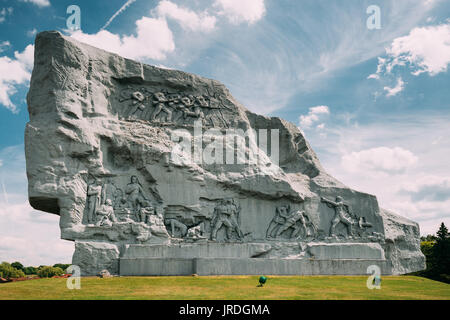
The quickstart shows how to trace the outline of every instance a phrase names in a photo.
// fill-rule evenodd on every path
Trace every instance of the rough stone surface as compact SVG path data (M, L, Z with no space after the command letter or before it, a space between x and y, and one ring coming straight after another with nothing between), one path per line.
M76 241L75 246L75 250L72 261L72 264L80 267L82 277L83 276L95 276L100 275L101 271L106 270L111 274L118 274L119 272L118 266L119 252L118 247L115 245L110 243L94 242L86 242Z
M159 257L172 258L199 258L203 257L218 258L222 257L231 258L248 258L257 257L271 250L271 245L263 243L250 243L246 244L234 243L200 243L196 244L183 244L161 245L155 245L151 246L145 245L126 245L124 251L121 257L124 258L134 259L139 258L155 258Z
M180 71L163 69L129 60L79 42L55 32L44 32L37 35L35 47L35 63L27 99L30 118L25 134L25 142L30 204L36 209L59 215L62 239L77 241L73 262L81 266L82 274L97 274L105 268L112 274L119 274L117 259L139 274L154 274L151 268L176 275L179 266L191 274L203 267L197 264L221 265L213 259L228 259L228 267L213 267L216 273L252 273L251 266L262 271L264 264L272 274L294 272L296 263L313 275L340 272L360 274L369 257L381 260L387 273L403 273L424 269L424 258L418 246L419 236L417 224L380 209L375 196L350 189L326 173L301 131L293 124L279 118L262 116L251 112L234 99L222 83ZM199 132L203 134L192 141L193 149L203 151L192 154L186 138ZM248 139L230 139L224 134L246 132ZM196 262L196 267L182 266L184 259ZM329 262L311 262L316 255ZM257 160L243 163L248 158Z
M111 278L112 276L108 270L105 269L101 271L99 275L102 278Z
M384 260L385 258L384 251L381 246L377 243L348 244L334 243L312 243L308 245L308 249L310 254L313 258L318 260L341 259L365 259Z
M392 264L393 274L401 274L419 271L425 269L425 258L420 249L420 233L418 224L408 219L399 216L385 209L381 209L381 214L383 219L385 230L385 242L384 246L386 257Z

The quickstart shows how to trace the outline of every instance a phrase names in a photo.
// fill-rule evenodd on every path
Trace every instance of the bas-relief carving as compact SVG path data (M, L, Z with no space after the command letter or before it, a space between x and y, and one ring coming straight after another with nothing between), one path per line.
M333 240L340 238L345 240L372 241L383 241L383 235L374 231L370 232L367 230L373 227L373 224L367 221L365 217L360 217L351 212L349 204L344 203L343 197L337 196L335 202L322 197L321 201L334 210L334 215L330 215L330 229L325 232L317 227L306 212L301 210L291 210L290 205L279 206L275 210L275 214L268 227L266 233L266 240L280 240L285 239L306 241ZM347 233L343 234L337 231L339 224L345 228Z
M99 206L97 210L96 209L97 221L96 226L112 226L113 223L117 222L117 220L114 213L114 209L112 205L112 201L108 198L105 203L105 204Z
M372 223L366 221L366 217L359 216L352 212L350 206L346 204L341 196L337 196L334 202L321 196L321 201L334 210L334 216L332 216L330 229L328 234L330 238L337 238L338 236L342 236L342 234L338 234L337 229L338 225L340 224L344 226L346 230L345 238L350 239L357 238L355 239L361 238L376 239L380 238L379 233L373 232L369 233L368 229L373 227Z
M289 239L296 239L300 238L304 239L309 238L314 239L317 233L317 228L306 213L305 211L297 210L291 211L290 205L282 206L276 208L274 217L270 223L268 228L266 232L266 239L280 238L282 236L287 234L290 229L292 231L288 236Z
M158 122L180 124L192 124L194 120L202 119L203 125L208 125L213 127L219 124L228 127L229 123L225 119L221 110L221 102L217 101L214 97L207 95L198 95L174 93L170 93L164 90L153 92L144 87L136 88L129 86L121 91L118 99L120 106L117 111L120 117L127 120L136 120L138 119L153 122Z
M166 206L165 213L158 212L156 206L163 207L162 203L153 204L140 183L138 177L133 175L123 190L115 185L111 178L106 179L104 184L99 178L92 179L87 187L86 224L101 227L110 227L118 223L133 223L151 227L157 226L160 234L166 237L181 239L185 241L193 241L204 240L217 241L219 231L223 230L223 241L230 242L237 241L241 242L249 240L248 234L242 232L240 219L241 207L233 198L226 198L216 201L213 211L210 215L203 215L198 211L181 206ZM280 241L310 241L323 240L321 232L305 210L292 210L291 205L283 205L275 208L275 214L266 231L266 239ZM334 202L323 197L321 200L335 212L330 217L330 228L326 239L338 238L368 240L381 240L384 235L374 232L366 232L373 225L363 217L359 217L352 213L349 207L339 195ZM151 232L144 227L134 226L133 231L136 235L136 241L146 242L151 236ZM340 223L345 229L347 233L343 235L337 232L337 228Z
M86 213L85 224L89 227L106 227L105 234L108 233L111 227L115 227L121 235L121 239L128 239L123 230L123 224L131 224L131 233L136 235L136 240L140 242L146 242L151 236L151 230L156 232L159 236L167 237L169 236L165 230L162 216L155 208L159 203L154 204L147 196L137 177L133 175L128 183L123 190L115 185L112 178L106 178L103 183L101 178L97 178L91 179L87 187L86 207L85 212ZM159 231L162 225L164 231Z
M217 201L212 210L213 211L203 215L201 212L180 206L170 206L166 209L164 222L169 233L174 238L183 239L189 241L199 240L222 241L230 242L237 241L245 241L251 233L244 234L241 228L240 217L241 207L233 198L226 198ZM218 234L223 231L224 239L218 239Z
M221 201L214 209L214 213L213 218L211 223L212 227L211 238L213 241L217 240L217 234L220 229L224 228L226 232L226 240L230 242L233 238L240 241L243 241L245 236L241 229L240 224L240 215L241 207L236 205L234 200L230 198Z
M350 238L354 236L352 226L356 225L356 220L351 216L350 209L348 205L344 203L342 197L337 196L335 202L322 197L321 200L327 204L330 207L334 208L335 214L332 220L330 229L329 233L329 237L336 236L336 228L339 223L342 223L346 228L348 237Z

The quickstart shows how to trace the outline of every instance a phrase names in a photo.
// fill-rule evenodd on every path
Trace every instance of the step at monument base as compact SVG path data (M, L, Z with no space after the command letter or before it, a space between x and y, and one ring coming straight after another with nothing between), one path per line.
M185 258L139 258L135 259L123 258L119 258L119 274L122 276L183 276L195 274L200 276L217 275L367 275L367 268L372 265L378 266L381 270L381 274L391 274L391 268L387 260L365 259L314 260L308 259L279 259L241 258L195 258L191 259Z

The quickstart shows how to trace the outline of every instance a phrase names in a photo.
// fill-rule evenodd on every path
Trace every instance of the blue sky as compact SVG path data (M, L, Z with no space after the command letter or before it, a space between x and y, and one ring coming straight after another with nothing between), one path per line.
M450 2L443 0L361 1L319 0L195 0L189 1L129 0L91 1L37 0L0 0L0 222L0 261L20 260L28 264L70 262L73 244L59 239L58 216L33 211L28 205L23 142L24 128L28 118L25 100L33 61L33 42L37 31L57 30L83 41L137 60L163 67L183 70L222 81L237 99L254 112L285 118L299 126L318 155L327 171L352 188L377 195L381 206L419 222L422 234L435 233L441 221L450 226L450 89ZM81 8L81 30L71 31L66 28L67 7L74 4ZM366 22L370 15L365 12L370 5L380 6L381 29L368 30Z

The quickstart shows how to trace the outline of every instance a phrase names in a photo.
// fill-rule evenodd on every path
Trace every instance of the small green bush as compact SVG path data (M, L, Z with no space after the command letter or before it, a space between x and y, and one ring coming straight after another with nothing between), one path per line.
M57 267L46 266L42 266L38 269L37 274L40 278L49 278L55 276L60 276L64 274L64 272L61 268Z
M13 267L12 266L12 265L6 262L2 262L4 263L0 264L0 277L8 279L13 278L18 278L25 277L25 276L24 272Z
M25 267L23 270L23 272L27 275L33 275L37 274L38 269L32 266L28 266L30 267Z
M58 264L53 265L53 267L57 268L57 267L62 269L64 271L71 265L69 264L62 264L58 263Z

